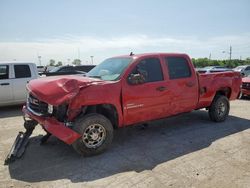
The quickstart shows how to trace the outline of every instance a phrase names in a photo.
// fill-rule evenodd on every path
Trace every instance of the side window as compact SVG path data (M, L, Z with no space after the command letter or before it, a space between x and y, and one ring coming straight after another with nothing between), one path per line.
M147 83L148 82L154 82L163 80L163 75L160 60L157 58L147 58L149 59L145 59L139 62L135 68L132 72L132 74L142 73L145 78Z
M29 66L30 65L14 65L15 78L26 78L31 77L31 72Z
M0 65L0 80L4 79L8 79L9 77L9 66L7 65Z
M191 71L188 63L186 59L181 57L166 57L165 60L166 63L168 68L169 74L169 78L171 79L175 79L182 78L191 77Z

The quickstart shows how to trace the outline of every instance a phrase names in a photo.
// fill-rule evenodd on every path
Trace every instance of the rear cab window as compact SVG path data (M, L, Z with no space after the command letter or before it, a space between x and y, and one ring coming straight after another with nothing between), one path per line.
M186 58L182 57L174 57L168 56L170 57L165 57L165 62L168 69L169 79L171 80L176 79L187 78L192 76L192 73L188 62Z
M14 68L15 78L30 78L31 76L31 71L29 65L14 65Z
M7 79L9 79L9 66L7 65L0 65L0 80Z

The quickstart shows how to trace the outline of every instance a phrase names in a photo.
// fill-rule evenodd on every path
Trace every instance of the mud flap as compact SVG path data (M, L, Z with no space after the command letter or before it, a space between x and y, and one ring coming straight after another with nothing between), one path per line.
M20 158L24 153L27 145L29 141L29 137L30 137L35 127L38 123L36 121L32 120L25 120L24 125L26 132L25 133L21 132L20 131L15 140L15 141L12 146L10 151L5 160L5 163L3 164L7 165L12 162L16 160L14 159Z

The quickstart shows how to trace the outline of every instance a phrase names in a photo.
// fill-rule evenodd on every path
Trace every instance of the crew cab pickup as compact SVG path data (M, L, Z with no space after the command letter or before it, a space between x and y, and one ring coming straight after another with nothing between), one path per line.
M27 87L29 94L27 103L23 108L24 116L30 120L38 123L49 133L66 143L72 145L75 150L84 156L89 156L98 154L104 151L111 143L113 136L113 130L117 128L138 124L179 114L203 108L208 109L209 115L212 121L219 122L224 121L227 117L229 113L229 100L235 100L240 92L241 80L241 74L232 71L217 73L200 74L196 72L188 55L184 54L166 53L152 53L135 55L133 54L109 58L91 70L86 77L82 76L59 76L42 78L30 81Z
M26 85L30 80L38 78L38 73L36 65L33 63L22 62L18 62L14 61L15 62L0 62L0 106L4 106L18 104L24 104L26 101L27 96L26 93Z

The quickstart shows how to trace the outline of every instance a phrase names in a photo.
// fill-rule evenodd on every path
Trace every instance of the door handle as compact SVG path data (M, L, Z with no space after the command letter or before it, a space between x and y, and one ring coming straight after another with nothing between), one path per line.
M186 86L188 87L192 87L196 84L193 82L186 82Z
M158 87L157 86L156 90L161 91L163 91L167 89L166 87L162 86Z
M11 84L9 83L1 83L0 85L2 86L9 85Z

